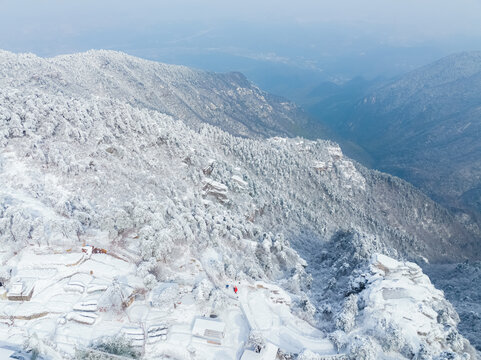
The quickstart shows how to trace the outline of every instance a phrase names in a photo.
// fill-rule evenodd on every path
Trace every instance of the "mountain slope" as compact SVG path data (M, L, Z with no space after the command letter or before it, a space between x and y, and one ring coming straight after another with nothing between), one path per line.
M18 162L28 169L40 167L38 171L48 173L50 167L59 169L72 195L80 189L79 199L89 197L109 214L113 205L106 206L121 193L129 193L131 198L141 197L174 188L181 192L191 189L214 194L227 204L248 207L233 211L275 230L289 231L295 239L304 233L319 240L328 239L341 229L353 229L376 235L386 246L412 258L422 255L432 260L477 258L475 236L454 219L449 213L408 184L388 175L368 170L344 157L339 147L331 142L278 138L261 141L236 138L215 128L203 127L200 132L192 132L181 121L175 121L168 115L137 109L115 100L83 101L42 94L35 89L31 92L2 89L2 128L4 152L13 151ZM195 183L187 184L178 183L176 171L189 168L186 177L195 179ZM234 199L221 195L224 186L239 190L231 194ZM209 175L204 179L202 169ZM56 206L71 208L68 204ZM119 199L118 206L124 207Z
M366 93L358 104L337 124L330 123L340 135L357 143L373 158L374 167L399 176L416 185L437 200L448 206L480 212L481 160L481 145L479 141L481 134L481 52L468 52L453 55L416 70Z
M216 74L180 66L163 64L145 60L117 52L100 50L79 54L60 56L50 59L44 59L28 54L24 56L0 51L1 75L0 84L4 86L8 85L19 89L30 86L41 88L52 94L60 92L69 96L89 98L94 97L114 97L137 107L152 109L180 118L190 126L197 127L203 123L213 124L233 134L243 136L269 136L282 134L286 135L306 121L306 117L298 107L292 103L264 92L252 84L241 73Z
M455 330L457 321L447 302L424 281L421 285L432 290L438 306L434 310L445 317L426 320L438 332L439 342L433 345L428 337L414 334L402 349L371 333L372 325L363 322L371 313L382 318L377 301L370 302L371 309L353 315L351 293L366 299L390 286L369 270L371 255L376 252L423 261L479 259L479 236L405 181L365 168L346 157L333 142L283 138L253 139L239 138L209 124L192 125L189 119L134 104L109 89L100 97L88 95L77 83L63 84L56 76L41 84L19 81L19 75L32 73L27 60L21 56L3 68L3 85L0 89L0 208L1 276L10 283L16 277L39 277L33 302L19 308L6 301L4 319L18 319L13 328L0 323L0 329L19 344L35 332L46 345L71 355L73 341L86 347L96 331L81 331L71 324L84 320L106 335L127 323L130 334L145 326L142 311L154 311L148 301L155 287L174 282L180 288L173 312L191 315L190 319L163 317L175 322L168 342L191 331L191 318L212 313L230 324L243 324L230 329L230 338L237 338L228 350L237 356L246 340L245 320L239 310L239 299L224 287L242 281L241 291L250 291L260 303L276 310L271 320L281 323L283 311L289 314L289 326L270 338L286 351L302 352L301 346L278 335L296 333L299 339L323 349L344 333L356 346L351 348L338 342L340 351L360 355L370 343L378 354L394 352L397 359L408 354L428 353L440 357L443 351L457 357L471 348ZM78 298L64 291L92 286L105 288L94 300L101 309L95 316L81 310L93 306L91 296ZM86 243L106 250L86 259L79 249ZM137 291L130 309L123 299L125 281ZM97 60L96 52L78 56L88 62ZM418 301L409 293L406 301L429 303L429 294ZM49 304L47 314L37 311L42 301ZM360 275L365 274L370 281L356 287ZM125 62L126 55L114 54L111 60ZM402 280L404 265L395 264L396 271ZM33 323L26 319L41 315L47 318ZM76 68L63 70L75 79ZM33 70L42 61L32 56ZM339 318L349 317L350 328ZM393 318L396 327L406 323ZM306 321L321 329L313 331ZM155 346L146 348L157 355ZM53 289L56 299L47 297ZM189 352L177 344L177 351ZM314 332L315 342L307 337ZM47 336L38 329L47 329Z

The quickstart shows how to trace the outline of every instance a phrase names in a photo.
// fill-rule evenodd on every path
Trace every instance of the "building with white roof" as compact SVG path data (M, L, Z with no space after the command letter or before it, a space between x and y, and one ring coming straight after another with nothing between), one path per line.
M34 285L34 281L22 280L17 280L12 282L10 286L9 290L7 294L7 299L13 301L29 301L33 295Z
M192 335L206 340L206 342L210 344L221 345L222 340L225 336L225 328L226 326L224 322L203 318L199 318L195 320L195 322L192 331Z

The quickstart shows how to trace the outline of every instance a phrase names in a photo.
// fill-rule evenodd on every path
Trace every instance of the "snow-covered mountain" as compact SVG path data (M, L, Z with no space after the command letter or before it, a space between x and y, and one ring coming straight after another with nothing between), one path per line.
M325 101L324 105L338 110L338 117L328 125L343 138L354 142L370 156L373 164L376 168L401 177L412 183L436 200L449 207L460 209L461 216L470 217L479 222L481 211L481 144L479 140L481 132L480 112L481 68L481 52L475 51L454 54L422 67L385 83L367 88L342 103Z
M0 337L13 345L26 342L46 356L65 358L76 356L88 357L111 346L101 337L123 333L147 357L238 359L245 349L279 349L279 356L304 359L340 353L355 359L466 358L475 356L471 347L456 331L457 314L415 265L398 263L380 255L370 260L373 253L422 261L479 259L479 230L467 228L444 209L403 181L365 168L345 157L334 142L286 138L249 139L234 136L210 123L241 135L267 135L297 123L295 106L276 101L237 75L218 75L149 62L118 53L100 51L48 59L27 55L0 53L0 217L1 267L0 281L6 284L5 300L1 300ZM220 345L211 337L198 336L196 319L203 315L216 315L216 333L224 332ZM383 311L386 306L397 306L400 301L409 313L412 309L428 315L420 322ZM33 287L31 301L15 302L15 294ZM372 330L385 325L397 342ZM436 338L424 334L426 329L434 329ZM209 104L221 109L215 116ZM239 294L230 290L237 284Z
M16 54L0 51L1 66L0 73L0 86L11 86L19 89L33 86L51 94L61 93L74 98L87 97L114 98L138 107L156 110L182 120L191 127L198 128L203 122L215 125L235 135L255 137L288 134L306 122L306 116L295 104L262 91L251 83L240 73L219 74L196 70L182 66L163 64L142 59L111 51L91 51L81 54L61 56L50 59L43 59L30 54Z

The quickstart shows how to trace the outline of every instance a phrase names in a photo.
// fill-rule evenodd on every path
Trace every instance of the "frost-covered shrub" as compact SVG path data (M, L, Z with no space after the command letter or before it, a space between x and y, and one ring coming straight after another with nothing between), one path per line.
M123 310L124 306L125 296L122 290L120 283L115 279L102 294L98 301L99 308L106 312L115 312L117 313Z
M139 234L141 245L141 255L144 260L148 260L154 258L158 261L166 262L167 259L172 250L174 243L172 239L171 230L159 228L161 224L157 224L153 223L155 224L144 226L141 230Z
M114 238L126 230L133 228L133 222L130 215L122 208L118 207L109 212L104 216L102 217L100 225L103 229L109 232L110 238ZM84 215L86 213L76 213L84 222L88 222L89 220L88 214Z
M301 294L304 292L308 292L311 288L312 283L313 279L312 275L307 273L302 263L297 263L296 265L292 265L291 272L290 270L290 275L286 280L284 285L287 290L294 294Z
M295 360L298 358L296 354L283 351L284 350L279 349L278 351L276 360Z
M432 353L426 345L422 343L419 348L418 352L415 355L413 359L414 360L433 360L433 355Z
M208 301L211 295L212 289L213 291L213 286L211 282L206 279L204 279L197 283L193 290L193 294L196 301L203 302Z
M314 323L314 317L316 313L316 308L312 303L305 293L302 293L300 299L297 303L297 307L295 312L297 316L306 321L312 324Z
M446 302L438 302L434 304L433 303L434 310L436 310L438 314L437 319L438 323L448 326L458 325L459 321L459 316L452 306L449 302L445 301Z
M358 296L354 294L350 294L344 301L343 306L341 312L337 316L335 322L337 328L347 333L351 331L354 327L356 318L358 311L357 300L358 302Z
M349 357L353 360L376 360L378 351L377 350L377 346L374 341L370 337L364 336L360 336L356 335L351 341L348 350Z
M388 319L382 318L377 324L374 331L375 331L374 336L385 352L393 351L398 353L405 345L405 339L403 334L399 326L392 321Z
M146 261L142 261L137 267L137 275L141 278L143 278L150 274L156 274L156 273L158 269L158 265L155 259L156 258L151 257Z
M463 351L464 347L464 339L455 328L450 328L446 336L446 341L454 352L459 352Z
M40 354L41 352L42 345L43 345L41 340L39 339L37 334L33 332L33 334L29 336L23 345L24 349L30 353L30 359L32 360L36 360Z
M345 332L341 330L336 330L328 335L329 340L333 343L335 347L337 352L339 352L343 350L346 346L348 342L348 340Z
M10 279L12 275L12 268L7 266L0 266L0 283L4 284L5 283L10 280Z
M322 356L311 351L312 350L305 349L298 355L297 360L322 360L323 358L323 356Z
M135 359L139 359L142 355L133 348L130 342L125 337L119 336L112 337L103 337L91 343L89 347L91 349L77 350L76 355L76 359L83 360L89 360L116 359L113 355L111 358L108 354Z
M265 238L262 242L258 243L256 249L255 253L259 263L262 269L265 273L269 275L272 273L273 267L271 256L270 247L271 249L272 243L269 237L265 237Z
M310 288L312 281L312 277L306 273L305 268L307 264L299 255L296 251L291 248L289 242L285 239L283 234L276 234L275 236L269 232L263 234L261 238L258 242L255 251L256 258L259 265L263 272L269 277L279 274L290 275L289 280L286 284L290 291L297 294Z
M349 293L357 294L364 290L366 288L367 280L367 275L365 274L359 274L358 276L354 276L357 274L354 271L352 275L351 274L351 279L349 283Z
M454 352L448 351L443 351L439 356L435 357L435 360L471 360L471 357L468 353L460 354Z
M143 279L144 284L147 289L152 290L157 284L158 283L156 278L153 274L149 273L150 274L145 275Z
M333 307L330 303L326 302L323 302L318 305L318 314L320 318L324 324L334 324L333 317L334 319L334 312ZM329 330L327 331L332 331L334 330L333 326L328 328Z
M229 278L232 279L236 278L237 274L237 273L236 269L232 263L229 263L228 265L227 261L224 266L225 275Z
M261 332L253 330L252 330L249 335L248 341L247 343L247 347L252 348L255 352L260 353L261 351L265 346L265 340Z
M230 298L222 291L218 289L213 289L211 292L210 300L212 304L212 310L216 313L220 313L230 308Z
M31 215L25 211L21 210L12 214L10 222L11 222L10 229L10 233L14 241L21 244L25 244L30 237L30 232L32 231L32 227L33 219Z

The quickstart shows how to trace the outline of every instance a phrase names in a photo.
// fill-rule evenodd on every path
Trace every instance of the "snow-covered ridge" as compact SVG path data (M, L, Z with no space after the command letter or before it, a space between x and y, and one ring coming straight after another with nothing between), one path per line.
M188 68L184 66L171 65L140 59L120 52L101 50L92 50L85 53L60 56L49 59L39 58L32 54L16 54L5 52L0 53L0 84L20 89L33 86L51 94L61 93L76 98L116 98L137 107L157 110L181 118L187 125L198 128L203 122L213 124L236 135L256 137L290 133L291 127L302 124L306 119L299 108L293 104L264 92L250 82L240 73L217 74Z
M400 262L383 255L375 254L371 260L368 272L353 280L365 285L365 289L357 295L357 302L360 306L355 324L379 346L377 358L382 358L381 352L390 351L399 352L408 359L417 353L417 357L449 358L447 354L451 353L452 358L461 359L470 358L475 359L476 355L469 342L460 335L456 328L459 318L451 304L444 298L444 294L434 287L418 265L410 262ZM350 336L356 333L356 329Z

